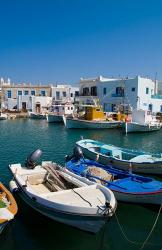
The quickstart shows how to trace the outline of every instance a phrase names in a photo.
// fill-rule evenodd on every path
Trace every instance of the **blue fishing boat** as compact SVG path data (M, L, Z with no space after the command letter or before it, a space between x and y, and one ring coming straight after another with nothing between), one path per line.
M84 139L77 142L76 141L76 145L80 147L87 158L94 160L98 157L98 162L105 165L111 165L116 168L124 170L128 170L131 168L133 172L149 174L162 174L162 154L152 154L135 150L123 148L118 147L110 144L106 144L101 142L89 139Z
M162 182L156 180L152 178L140 176L140 175L133 174L127 171L116 169L108 165L106 166L99 163L93 160L85 159L81 153L79 155L76 150L74 150L74 155L66 157L67 162L66 163L66 168L79 176L83 176L94 182L101 182L102 185L104 185L113 191L117 200L127 202L139 203L162 204Z

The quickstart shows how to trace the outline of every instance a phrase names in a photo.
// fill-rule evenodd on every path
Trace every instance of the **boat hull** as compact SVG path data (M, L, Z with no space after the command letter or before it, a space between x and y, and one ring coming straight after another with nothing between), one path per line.
M33 199L33 201L24 191L20 190L18 193L19 195L23 200L26 203L32 208L43 215L55 221L66 224L79 229L93 233L97 233L107 221L108 221L109 217L103 217L97 216L99 217L93 216L87 216L89 215L82 216L77 214L73 214L57 211L58 210L48 208L37 202Z
M0 224L0 235L4 229L8 223L9 222L5 222L5 223Z
M131 170L136 173L153 174L162 174L162 162L156 163L147 163L149 162L143 163L138 163L132 162L131 165ZM130 170L130 162L128 162L120 160L113 158L107 157L103 155L100 155L98 161L100 163L104 165L110 165L119 169L124 170ZM85 156L90 159L95 160L98 154L99 153L89 151L88 149L82 148L82 150Z
M136 123L132 123L134 122L130 123L126 123L125 125L125 129L126 133L139 132L147 132L156 131L160 129L162 127L159 124L145 125L140 124Z
M47 122L50 123L63 123L63 119L62 115L60 115L48 114L47 117Z
M128 193L124 192L126 193L119 192L115 190L111 189L113 192L117 200L123 201L124 202L135 203L148 204L152 204L161 205L162 203L162 192L152 193L134 193L132 194Z
M0 116L0 120L7 120L7 116Z
M46 115L40 114L38 114L30 113L30 118L33 119L46 119Z
M66 127L66 128L71 129L73 128L78 129L105 129L116 128L121 127L121 122L116 121L112 122L106 121L88 121L79 119L67 118L63 117L64 123Z
M162 204L162 182L155 180L151 178L138 175L131 174L127 172L113 169L113 168L106 166L99 164L96 162L84 158L76 159L74 158L65 164L68 170L73 172L79 176L84 176L90 180L96 182L96 180L105 180L105 187L109 188L114 194L116 199L120 201L132 203L152 204L156 204L158 205ZM106 175L101 175L101 169L105 170L114 177L110 180L106 179ZM89 172L88 169L96 167L95 172ZM100 170L97 175L97 168L99 168Z

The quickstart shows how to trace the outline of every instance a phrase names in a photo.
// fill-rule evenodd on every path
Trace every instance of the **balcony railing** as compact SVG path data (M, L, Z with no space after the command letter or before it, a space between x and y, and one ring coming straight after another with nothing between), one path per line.
M154 99L162 99L162 95L157 95L159 94L155 95L151 95L151 98Z
M97 96L97 92L96 94L86 93L80 93L79 96L93 96L93 97Z
M113 97L124 97L126 96L122 93L116 94L117 93L110 95Z

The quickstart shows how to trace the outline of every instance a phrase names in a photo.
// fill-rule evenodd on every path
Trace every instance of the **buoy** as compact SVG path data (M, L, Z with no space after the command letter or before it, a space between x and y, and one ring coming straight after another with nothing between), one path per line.
M13 181L13 180L9 182L9 187L11 192L14 193L18 192L19 189L15 181Z

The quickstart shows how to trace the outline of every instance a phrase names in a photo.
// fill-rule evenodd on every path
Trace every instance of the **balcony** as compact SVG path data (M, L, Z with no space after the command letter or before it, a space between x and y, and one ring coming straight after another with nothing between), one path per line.
M98 102L98 97L96 96L80 96L82 95L75 97L75 103L77 103L81 105L96 105L97 100Z
M151 98L154 99L162 99L162 95L157 95L159 94L155 95L151 95Z
M112 93L111 97L125 97L124 93L120 93L116 94L117 93L113 94Z

